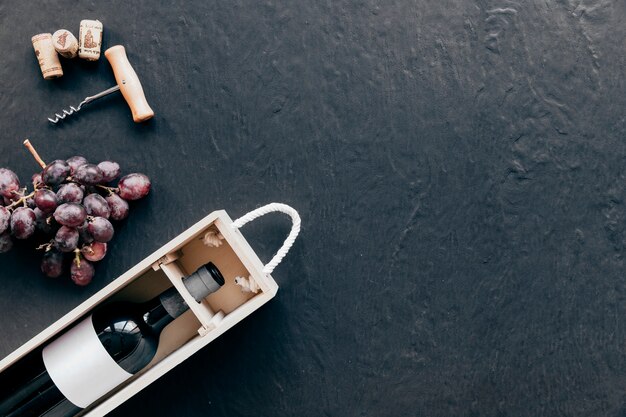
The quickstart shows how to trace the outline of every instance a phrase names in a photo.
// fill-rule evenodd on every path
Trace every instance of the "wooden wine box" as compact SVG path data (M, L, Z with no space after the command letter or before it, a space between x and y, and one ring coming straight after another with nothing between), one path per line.
M166 244L23 345L0 362L0 373L4 372L26 355L39 350L89 315L94 308L115 301L143 302L174 286L191 308L166 327L161 334L156 355L147 367L76 415L92 417L103 416L185 360L256 310L276 295L278 286L239 230L224 210L213 212ZM187 276L209 261L214 263L225 277L225 284L217 291L198 303L187 290L182 281L182 277ZM247 277L258 286L257 292L245 292L235 282L235 277ZM207 232L213 237L218 236L221 244L217 246L206 243ZM299 228L299 216L292 230L294 240Z

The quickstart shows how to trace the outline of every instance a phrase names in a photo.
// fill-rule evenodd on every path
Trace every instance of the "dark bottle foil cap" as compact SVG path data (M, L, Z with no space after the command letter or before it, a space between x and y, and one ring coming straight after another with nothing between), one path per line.
M188 277L184 278L183 281L187 289L197 302L201 303L203 299L210 294L220 289L222 285L224 285L225 281L219 269L211 262L201 267L195 272Z

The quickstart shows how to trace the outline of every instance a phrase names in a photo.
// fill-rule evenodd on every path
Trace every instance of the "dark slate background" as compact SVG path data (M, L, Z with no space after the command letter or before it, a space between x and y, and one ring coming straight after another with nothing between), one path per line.
M37 167L20 143L28 136L47 160L82 154L95 161L111 158L120 162L125 172L142 171L153 177L153 195L136 205L87 289L43 278L31 245L22 245L0 259L0 355L6 355L209 212L224 207L233 218L270 201L292 204L303 216L300 240L273 275L282 287L276 299L111 414L115 416L626 416L626 287L624 282L626 145L625 140L626 4L620 0L507 1L503 0L262 1L108 2L65 1L0 2L0 166L10 166L25 180ZM136 125L120 95L94 104L60 127L48 125L47 116L115 83L108 62L64 62L65 77L56 81L43 81L29 39L34 34L64 27L76 32L81 18L100 19L105 25L104 47L124 44L157 116L149 124ZM276 214L243 230L261 258L268 261L289 231L289 220Z

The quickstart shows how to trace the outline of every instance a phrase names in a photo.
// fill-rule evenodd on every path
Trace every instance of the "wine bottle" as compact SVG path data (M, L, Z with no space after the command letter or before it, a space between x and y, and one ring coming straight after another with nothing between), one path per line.
M37 349L0 374L0 417L66 417L73 416L145 367L155 356L161 331L177 317L184 313L189 307L175 288L171 288L145 303L118 302L97 307L92 314L44 347ZM226 282L214 263L208 263L183 280L186 288L198 302L221 287Z

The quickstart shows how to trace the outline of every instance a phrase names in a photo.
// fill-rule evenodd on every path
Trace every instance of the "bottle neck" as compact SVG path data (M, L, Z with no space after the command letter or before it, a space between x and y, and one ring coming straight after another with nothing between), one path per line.
M225 281L221 273L213 263L210 262L198 268L193 274L183 278L183 283L190 295L194 298L196 302L201 303L203 299L212 293L218 290L224 285ZM173 287L158 296L158 301L166 312L175 319L187 311L189 307L177 290Z
M149 326L155 335L159 335L165 327L173 321L177 316L170 314L163 304L162 299L174 297L178 294L175 288L170 288L170 289L156 297L142 304L140 309L143 313L143 320L147 326ZM189 307L183 301L185 308L185 312Z
M139 305L137 311L141 314L143 323L148 326L157 337L166 326L189 309L189 306L175 287L172 287L150 300ZM191 275L183 279L183 283L190 294L197 302L201 302L205 297L221 288L225 281L220 272L214 264L209 262L201 267Z

